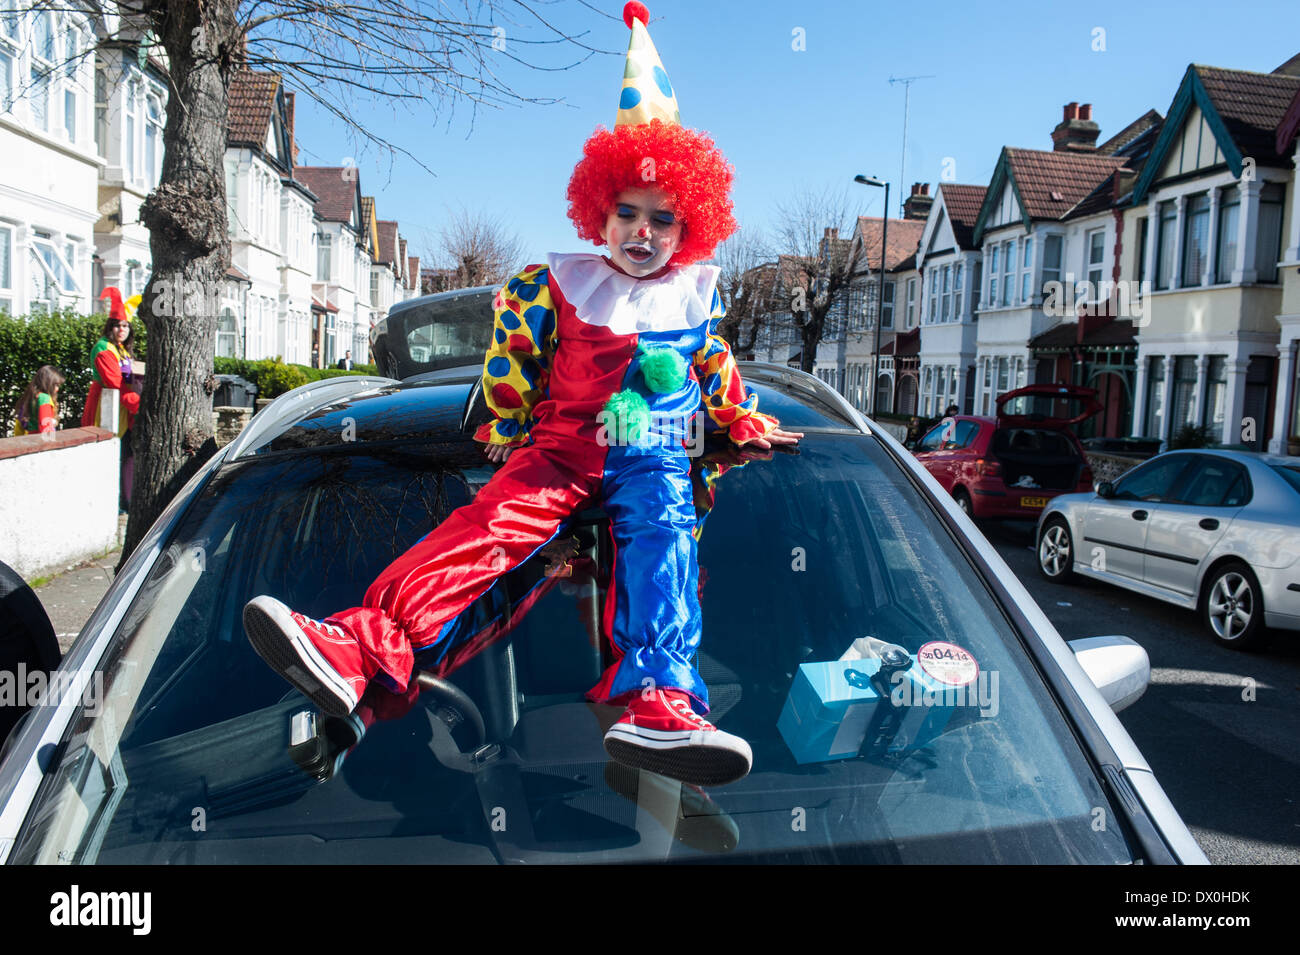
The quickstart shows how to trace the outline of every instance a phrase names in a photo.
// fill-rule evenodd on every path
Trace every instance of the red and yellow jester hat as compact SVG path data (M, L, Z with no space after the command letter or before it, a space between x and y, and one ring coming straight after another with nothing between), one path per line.
M583 157L575 168L567 190L569 212L580 238L604 245L600 233L619 193L628 188L660 187L672 198L677 219L683 223L682 242L670 261L677 267L710 258L719 244L737 230L729 194L734 175L732 168L707 134L682 127L675 94L646 27L650 16L643 3L631 2L624 7L624 20L631 32L619 108L613 131L599 126L583 146Z

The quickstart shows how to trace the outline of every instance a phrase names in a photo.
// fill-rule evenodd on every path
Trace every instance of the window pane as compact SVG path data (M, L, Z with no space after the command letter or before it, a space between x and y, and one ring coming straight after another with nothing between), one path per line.
M1115 485L1116 498L1129 500L1159 501L1168 499L1180 475L1193 457L1189 455L1179 455L1171 457L1157 459L1143 465L1124 475Z
M1223 203L1220 207L1216 248L1216 272L1215 281L1219 283L1227 283L1231 281L1231 275L1236 263L1240 205L1238 189L1231 187L1223 192Z
M1209 200L1208 195L1201 194L1188 199L1185 208L1185 223L1181 285L1186 287L1200 284L1205 273L1209 217Z
M1170 287L1172 278L1176 222L1176 210L1172 202L1165 202L1160 205L1161 214L1156 283L1157 289L1166 289Z
M1259 215L1259 231L1257 241L1256 269L1258 280L1262 282L1276 282L1278 277L1277 264L1281 249L1281 234L1283 215L1283 190L1281 185L1272 183L1264 186L1261 191Z

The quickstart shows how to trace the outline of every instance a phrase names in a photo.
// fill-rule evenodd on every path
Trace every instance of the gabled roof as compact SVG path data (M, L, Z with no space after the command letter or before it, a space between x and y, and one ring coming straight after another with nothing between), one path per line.
M315 207L316 214L322 219L352 225L354 214L360 206L359 182L356 167L311 167L299 166L294 168L294 177L305 183L318 198Z
M1158 129L1163 124L1163 118L1155 109L1151 109L1096 148L1096 153L1100 155L1114 155L1130 146L1144 134L1154 129Z
M379 245L375 257L376 261L386 265L393 265L397 262L398 250L398 222L394 220L378 220Z
M280 80L277 74L241 69L232 73L228 89L228 102L227 142L231 145L247 146L260 149L264 146Z
M956 240L961 248L968 249L973 247L973 231L987 191L986 186L941 182L937 191L943 194L943 203Z
M1291 158L1277 148L1277 131L1300 87L1300 77L1279 73L1256 73L1190 64L1173 99L1159 137L1133 191L1133 202L1142 202L1157 175L1165 156L1177 140L1187 116L1194 105L1200 109L1233 176L1240 176L1244 157L1251 157L1258 165L1292 168Z
M887 247L885 258L885 267L887 271L897 270L909 256L914 256L926 224L925 220L890 218L886 237ZM880 217L858 217L858 235L863 246L863 259L859 263L859 271L869 270L878 271L881 266L881 239L884 219Z
M1005 186L1009 182L1018 201L1026 228L1034 220L1061 221L1071 214L1081 202L1096 192L1109 178L1112 172L1125 164L1125 158L1084 153L1034 150L1004 147L989 186L974 229L973 242L980 243L985 224L994 207L1000 201Z
M416 288L421 276L420 257L411 255L408 259L408 266L406 287L412 290Z

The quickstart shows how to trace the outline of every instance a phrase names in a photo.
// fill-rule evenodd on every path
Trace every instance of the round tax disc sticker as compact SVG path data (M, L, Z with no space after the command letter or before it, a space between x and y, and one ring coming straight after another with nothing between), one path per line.
M933 641L922 646L918 652L917 657L923 671L937 681L948 685L959 686L967 685L975 680L978 673L978 665L973 655L959 645L943 641Z

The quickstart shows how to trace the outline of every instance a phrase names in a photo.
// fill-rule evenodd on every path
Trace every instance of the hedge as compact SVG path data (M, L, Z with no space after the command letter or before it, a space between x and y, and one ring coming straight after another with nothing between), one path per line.
M252 360L222 357L215 358L215 374L235 374L254 384L258 390L257 398L274 398L294 388L313 381L329 378L353 375L377 375L376 366L356 364L351 372L336 368L319 369L308 366L286 363L278 356L273 359Z
M31 379L42 365L51 364L66 377L59 396L59 428L78 427L92 379L91 356L95 344L101 337L105 314L84 315L68 309L52 313L16 317L0 310L0 425L4 426L1 436L11 435L16 417L16 406ZM133 323L135 357L144 361L146 332L142 320Z

